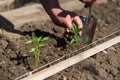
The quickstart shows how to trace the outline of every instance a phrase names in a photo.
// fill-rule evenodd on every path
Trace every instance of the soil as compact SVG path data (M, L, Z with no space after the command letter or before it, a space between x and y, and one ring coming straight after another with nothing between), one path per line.
M40 62L39 67L48 63L65 55L70 53L74 51L73 47L69 44L63 36L64 32L64 29L58 26L57 26L50 21L48 20L46 23L41 25L37 26L33 23L28 23L21 27L21 30L28 34L19 39L15 40L11 40L5 36L1 34L0 37L0 80L13 80L22 74L23 74L32 70L33 70L34 64L34 56L33 54L29 52L29 49L35 46L34 44L29 45L25 44L25 42L31 39L31 34L34 33L38 36L40 36L42 35L51 37L51 39L46 42L49 45L41 50L40 56ZM116 44L116 45L111 47L106 50L106 52L101 52L96 55L89 58L55 75L45 80L119 80L120 78L120 44ZM112 33L118 30L120 30L120 1L118 0L113 0L115 1L109 0L108 3L95 6L92 10L92 15L93 15L98 19L98 23L95 34L94 41L99 39ZM84 10L76 11L75 12L79 15L88 15L88 9L82 9ZM80 44L74 44L76 45L76 49L80 48L84 46L81 42Z

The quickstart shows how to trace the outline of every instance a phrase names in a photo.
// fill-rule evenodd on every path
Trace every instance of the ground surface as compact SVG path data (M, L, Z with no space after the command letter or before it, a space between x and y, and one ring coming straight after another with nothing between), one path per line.
M26 24L25 25L21 27L21 30L27 32L25 33L30 33L23 37L15 41L13 40L11 40L6 37L1 35L0 38L0 80L12 80L16 78L18 76L33 69L34 63L34 59L32 54L30 52L29 54L29 49L35 45L26 45L25 42L31 39L30 35L32 32L37 33L35 34L39 36L41 35L50 36L51 38L47 43L49 46L46 47L41 50L40 66L41 66L54 60L61 57L66 54L68 54L73 51L73 50L72 46L67 43L63 37L64 29L59 27L55 25L50 21L47 21L46 23L39 26L36 26L34 23ZM96 55L77 64L45 80L119 80L120 78L120 44L117 44L111 48L107 49L107 54L106 54L102 52ZM118 0L114 0L115 2L110 1L106 4L101 4L95 7L94 8L92 12L93 15L98 19L98 23L95 35L94 41L99 39L115 31L120 30L120 19L120 1ZM88 15L88 10L86 9L84 9L80 11L74 11L76 12L80 15ZM77 44L77 49L85 45Z

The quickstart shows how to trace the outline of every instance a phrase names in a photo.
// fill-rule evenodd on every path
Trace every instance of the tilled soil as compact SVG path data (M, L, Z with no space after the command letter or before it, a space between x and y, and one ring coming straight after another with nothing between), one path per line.
M73 47L67 42L66 41L64 37L63 38L64 29L58 26L55 25L50 21L45 22L47 23L37 26L33 23L28 23L21 27L21 30L28 34L27 35L17 40L11 40L1 34L0 37L0 80L12 80L19 76L20 75L30 71L33 70L34 64L34 58L33 54L29 53L29 49L35 46L36 45L26 45L25 42L31 39L31 34L34 33L38 36L44 35L45 36L49 36L52 38L46 42L49 45L41 50L40 65L38 66L41 66L50 62L74 51ZM120 76L120 50L120 44L118 44L106 50L106 52L101 52L96 55L81 62L51 77L45 80L119 80ZM102 4L98 5L95 7L93 7L92 14L98 19L98 23L95 34L94 41L99 39L112 33L118 30L120 30L120 19L120 1L118 0L114 0L114 2L109 0L107 4ZM80 11L74 11L80 15L88 15L88 9L84 9ZM81 42L80 44L76 44L76 49L80 48L83 46L84 46Z

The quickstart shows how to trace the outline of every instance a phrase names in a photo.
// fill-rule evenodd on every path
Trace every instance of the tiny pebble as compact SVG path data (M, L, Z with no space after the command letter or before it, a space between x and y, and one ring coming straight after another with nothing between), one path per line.
M3 57L2 53L0 53L0 58Z
M7 53L9 54L11 51L11 49L7 49L6 52Z
M32 72L29 72L29 76L33 75L32 74Z
M21 68L24 70L26 70L26 68L24 67Z
M106 54L107 54L107 51L103 50L102 52Z
M3 59L0 63L0 67L1 66L6 63L5 62Z
M110 50L116 52L117 51L114 47L110 47Z
M66 78L64 75L63 80L67 80L67 76Z

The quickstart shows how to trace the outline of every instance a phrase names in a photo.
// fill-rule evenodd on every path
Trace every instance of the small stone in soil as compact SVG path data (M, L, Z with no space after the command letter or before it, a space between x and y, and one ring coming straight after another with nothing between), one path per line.
M4 54L4 51L1 47L0 50L0 58L2 54L3 52Z
M1 42L3 50L4 49L7 47L8 43L7 41L3 40Z
M6 53L10 54L9 53L13 50L9 49L6 49Z
M107 54L107 51L105 50L101 51L106 54Z
M1 66L6 63L5 62L3 59L0 63L0 67Z
M116 52L117 51L114 47L110 47L110 50Z

